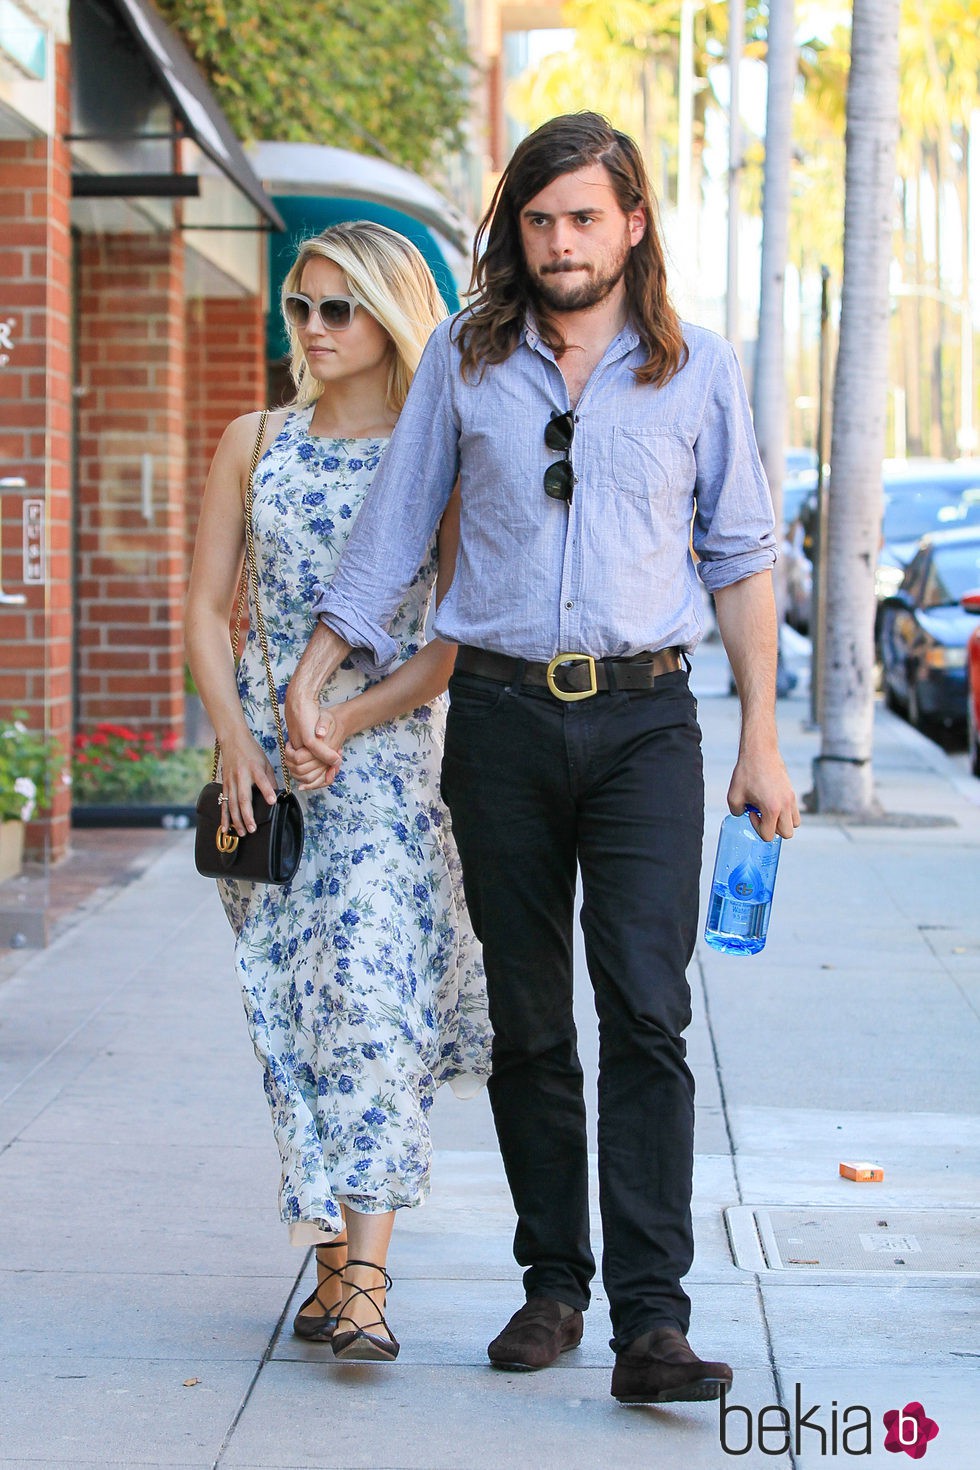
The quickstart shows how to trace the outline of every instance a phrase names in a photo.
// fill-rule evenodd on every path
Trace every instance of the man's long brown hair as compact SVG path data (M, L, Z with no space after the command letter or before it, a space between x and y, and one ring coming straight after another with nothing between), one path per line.
M521 213L530 200L559 176L599 163L605 167L621 210L627 215L642 207L646 216L646 232L630 252L624 277L631 318L648 355L636 373L638 381L662 387L681 369L688 358L679 320L668 299L664 253L656 224L656 209L642 157L634 141L597 113L584 112L552 118L520 143L503 173L476 236L469 308L453 328L461 349L461 369L465 379L479 378L485 365L503 362L516 349L530 308L541 336L558 357L566 346L560 332L535 298L524 259L520 230Z

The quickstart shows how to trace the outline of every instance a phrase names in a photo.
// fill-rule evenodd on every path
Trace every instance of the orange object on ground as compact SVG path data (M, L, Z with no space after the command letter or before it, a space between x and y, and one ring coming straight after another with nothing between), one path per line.
M881 1166L868 1162L841 1162L839 1166L839 1172L842 1177L857 1182L881 1182L884 1177L884 1171Z

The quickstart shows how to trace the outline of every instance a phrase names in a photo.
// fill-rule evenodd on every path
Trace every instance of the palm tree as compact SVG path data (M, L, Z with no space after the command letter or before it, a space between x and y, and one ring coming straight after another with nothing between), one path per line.
M896 194L895 163L898 129L899 0L854 0L846 137L844 260L839 348L834 394L827 548L827 615L821 694L823 716L821 750L814 763L814 797L817 810L861 814L874 810L872 777L874 574L881 523L881 467L885 445L889 327L888 278Z
M753 393L753 412L756 437L769 484L778 528L782 523L782 487L785 476L785 429L786 421L784 291L787 260L792 142L793 93L796 76L793 0L770 0L767 60L767 97L760 297L757 346Z

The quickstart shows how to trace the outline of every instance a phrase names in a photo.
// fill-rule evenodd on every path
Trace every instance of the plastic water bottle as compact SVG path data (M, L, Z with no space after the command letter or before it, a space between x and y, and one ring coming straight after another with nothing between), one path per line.
M759 814L756 808L747 805L742 816L728 815L722 823L713 874L704 939L710 947L727 954L756 954L765 946L781 842L778 835L769 843L763 841L750 820L749 812Z

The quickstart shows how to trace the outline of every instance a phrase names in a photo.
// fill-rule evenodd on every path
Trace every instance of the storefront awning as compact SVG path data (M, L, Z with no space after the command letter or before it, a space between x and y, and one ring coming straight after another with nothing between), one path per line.
M168 103L185 128L188 135L237 189L246 197L274 230L284 229L283 221L246 157L238 140L186 47L177 34L171 30L147 0L110 0L110 4L148 66Z

